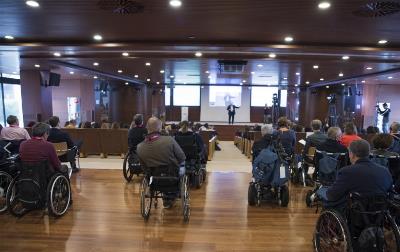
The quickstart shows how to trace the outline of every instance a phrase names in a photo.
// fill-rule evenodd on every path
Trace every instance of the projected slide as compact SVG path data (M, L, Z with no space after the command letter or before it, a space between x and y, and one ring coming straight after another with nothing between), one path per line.
M210 86L209 89L209 106L212 107L226 107L231 104L233 104L236 106L241 106L241 99L242 87L230 86Z

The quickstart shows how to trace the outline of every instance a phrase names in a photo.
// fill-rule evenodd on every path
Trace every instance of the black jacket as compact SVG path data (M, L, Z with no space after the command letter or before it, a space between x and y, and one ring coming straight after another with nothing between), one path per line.
M236 109L238 108L240 108L234 105L229 105L227 108L229 114L235 114L236 113ZM233 111L230 111L231 107L233 108Z
M142 127L133 127L135 128L131 128L128 133L128 145L130 149L135 150L136 150L137 145L143 141L144 141L145 137L147 134L148 133L146 128Z
M255 159L261 151L269 146L273 143L273 136L271 135L265 135L259 140L255 142L254 143L252 148L253 158L253 162Z
M328 139L320 144L317 144L316 149L320 151L324 151L330 153L346 153L346 156L342 160L340 167L343 167L349 164L349 162L348 149L343 145L338 142L338 141L328 138ZM317 152L314 158L314 162L318 171L319 168L319 160L321 157Z
M336 201L346 197L349 193L353 193L355 192L366 195L377 194L385 194L392 188L393 182L391 174L387 168L378 165L368 159L360 159L353 165L348 166L339 170L337 178L335 182L327 191L327 197L329 201Z
M49 132L49 137L48 135L47 141L54 143L57 143L66 142L69 149L73 147L75 145L70 136L67 132L63 132L63 131L57 128L51 128Z

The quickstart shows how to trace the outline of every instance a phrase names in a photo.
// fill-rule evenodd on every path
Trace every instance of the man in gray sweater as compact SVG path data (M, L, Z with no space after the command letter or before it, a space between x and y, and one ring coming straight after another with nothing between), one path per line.
M184 152L174 139L170 136L163 136L160 134L162 127L162 122L156 117L151 117L147 123L147 128L148 134L143 142L137 146L137 153L140 160L142 164L146 167L151 168L163 166L176 167L177 171L184 162L186 158ZM172 201L164 199L164 207L168 208L172 206L173 200ZM183 165L179 173L181 175L185 174L184 167ZM169 199L172 198L168 196Z

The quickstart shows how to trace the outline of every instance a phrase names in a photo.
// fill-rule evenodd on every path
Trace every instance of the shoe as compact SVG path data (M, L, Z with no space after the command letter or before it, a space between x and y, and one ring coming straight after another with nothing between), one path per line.
M167 200L163 199L163 203L164 209L169 209L173 207L175 203L175 200Z

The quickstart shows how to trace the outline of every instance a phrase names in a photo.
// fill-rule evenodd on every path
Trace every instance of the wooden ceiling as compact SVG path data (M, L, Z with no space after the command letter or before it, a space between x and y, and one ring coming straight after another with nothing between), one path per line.
M140 0L134 1L143 6L143 11L135 14L118 14L98 3L110 3L114 0L38 0L40 7L35 9L27 6L24 1L2 0L0 4L0 38L10 34L15 40L0 39L0 66L3 72L35 69L33 64L40 64L43 69L55 69L67 74L76 64L75 72L86 78L105 73L143 82L149 78L151 83L169 82L169 75L175 75L175 82L196 83L222 82L231 77L218 75L217 59L237 59L249 61L243 73L233 78L233 82L243 80L252 84L264 84L313 85L321 80L328 81L388 70L400 66L400 13L375 18L355 16L353 12L371 1L331 0L331 9L323 10L317 8L319 1L301 0L182 0L182 7L177 9L171 8L166 0ZM93 34L102 34L102 42L94 42ZM283 42L285 36L292 36L295 40L290 43ZM74 64L69 68L53 60ZM388 40L387 45L377 45L380 39ZM194 56L196 50L203 53L202 59ZM392 79L378 78L377 82L396 81ZM54 57L53 52L60 52L62 57ZM268 58L269 53L275 53L277 58ZM350 60L341 60L344 55L350 56ZM121 52L129 52L129 57L122 56ZM145 62L150 62L152 66L146 66ZM95 61L100 66L92 66ZM120 68L124 73L117 73ZM159 70L166 70L163 75Z

